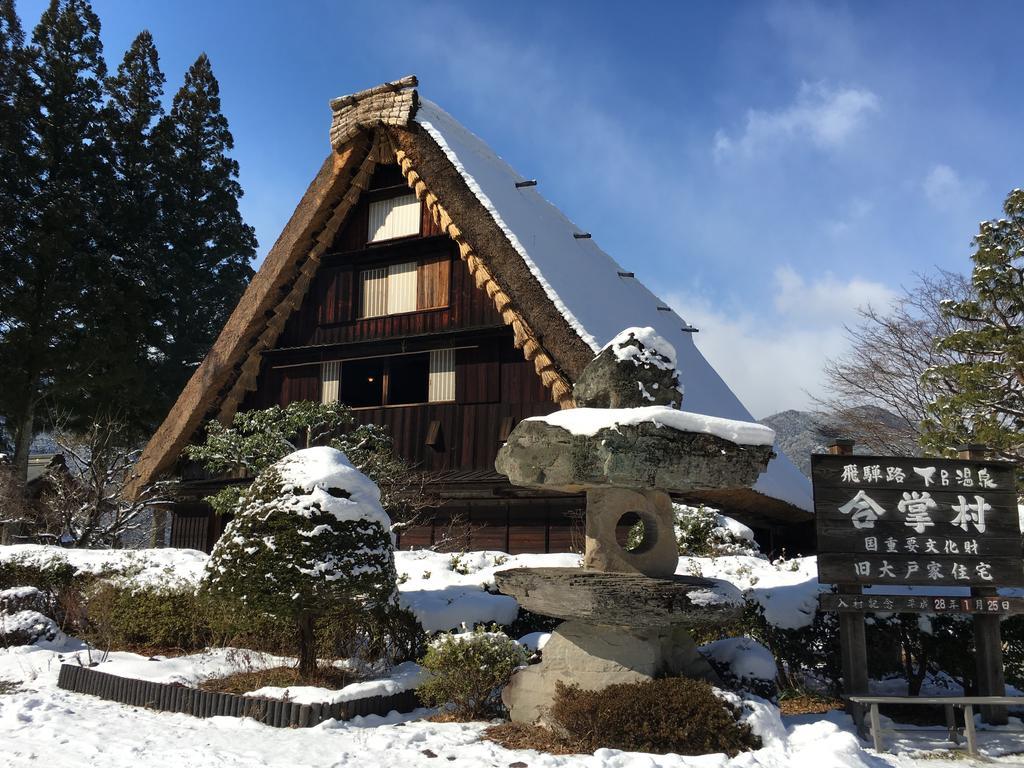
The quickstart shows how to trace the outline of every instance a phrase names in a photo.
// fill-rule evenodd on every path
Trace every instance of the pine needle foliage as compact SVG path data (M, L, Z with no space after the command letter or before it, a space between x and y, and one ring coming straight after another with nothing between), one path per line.
M940 392L930 405L924 425L923 445L931 453L948 455L963 443L983 443L1001 458L1018 461L1024 457L1024 190L1015 189L1007 197L1003 205L1004 217L983 222L974 240L970 296L961 300L949 300L942 304L942 311L963 326L938 341L938 348L966 357L962 361L938 366L925 372L921 380L927 383L942 379L953 382L949 390Z

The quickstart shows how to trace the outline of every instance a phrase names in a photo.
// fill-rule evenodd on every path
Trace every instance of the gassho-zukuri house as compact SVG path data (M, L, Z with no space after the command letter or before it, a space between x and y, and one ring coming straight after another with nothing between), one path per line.
M603 345L626 327L647 325L675 346L687 411L747 421L752 417L695 346L690 326L542 196L536 183L518 174L481 140L435 104L419 96L416 78L410 77L331 101L330 153L212 347L135 466L134 491L165 476L180 479L171 526L171 545L209 550L225 525L201 500L229 480L207 477L182 454L208 418L229 422L236 412L304 399L347 402L361 422L387 425L400 456L431 475L441 502L432 523L406 530L398 543L403 548L431 545L455 518L467 522L470 548L525 552L564 551L581 543L584 497L515 488L493 468L499 447L519 420L572 406L573 382ZM753 489L694 493L684 500L711 504L753 527L766 546L806 547L812 506L809 480L778 450Z

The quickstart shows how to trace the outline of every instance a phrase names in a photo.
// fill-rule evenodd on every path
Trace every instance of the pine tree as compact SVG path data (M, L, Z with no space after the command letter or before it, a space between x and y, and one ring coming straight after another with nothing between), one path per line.
M83 316L83 309L97 298L97 278L104 260L98 248L97 223L102 220L102 202L109 187L105 182L104 137L100 112L105 71L97 17L85 0L52 0L33 33L27 56L36 98L28 118L32 140L35 187L18 253L4 271L3 342L0 346L0 369L3 373L3 409L16 437L15 464L24 477L31 438L40 424L42 398L63 391L69 394L89 384L81 380L81 367L99 346Z
M155 308L164 331L162 371L163 401L169 405L209 349L253 273L250 263L256 249L254 230L243 222L237 203L243 192L238 180L238 163L228 156L234 142L220 105L219 86L207 56L203 53L189 69L182 87L175 95L169 115L161 122L160 135L168 150L168 168L164 175L163 210L168 262L162 276L162 298Z
M940 341L940 348L964 356L965 361L935 368L924 375L926 383L940 376L953 383L952 391L938 396L929 408L929 416L924 426L924 443L932 452L943 453L966 441L984 443L1002 457L1013 460L1024 460L1024 191L1015 188L1004 202L1005 218L983 222L974 243L971 295L965 300L943 302L943 311L964 325Z
M107 299L90 306L91 322L109 341L95 361L85 412L103 422L116 402L118 423L128 424L132 432L149 431L161 415L162 403L153 397L156 375L151 350L159 346L162 337L152 317L153 308L160 300L160 283L163 271L164 251L161 235L160 174L166 166L161 147L155 139L155 127L163 115L161 100L165 78L160 69L158 54L150 32L144 31L134 39L115 75L106 80L108 99L104 114L113 182L112 213L104 230L104 250L111 255L102 282Z

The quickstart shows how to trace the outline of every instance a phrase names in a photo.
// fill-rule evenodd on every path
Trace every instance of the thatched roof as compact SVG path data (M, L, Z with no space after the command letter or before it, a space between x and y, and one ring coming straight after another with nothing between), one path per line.
M695 347L688 325L540 195L536 186L516 185L525 180L484 143L436 105L419 97L416 78L410 77L332 101L331 152L210 351L147 446L136 467L135 490L169 470L206 418L230 419L249 390L254 390L262 352L273 347L290 313L299 306L326 250L367 184L377 163L398 161L408 183L443 230L457 243L460 253L476 283L491 298L527 360L531 360L556 404L571 408L571 384L604 343L625 327L650 325L675 346L686 391L684 405L690 411L748 421L752 417ZM802 519L811 508L809 481L780 453L754 489L722 500L733 506L756 508L773 518Z

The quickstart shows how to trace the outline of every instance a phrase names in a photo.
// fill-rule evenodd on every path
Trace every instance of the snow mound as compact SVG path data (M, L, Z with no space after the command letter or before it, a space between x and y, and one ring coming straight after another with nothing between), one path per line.
M23 610L12 614L0 614L0 647L32 645L40 641L56 641L62 634L54 621L48 617L34 610Z
M699 647L699 651L705 656L729 670L731 674L741 681L766 681L773 682L777 676L777 667L773 656L769 650L753 639L746 637L737 637L718 640Z
M575 408L558 411L546 416L531 417L525 421L540 421L563 428L575 435L593 436L602 429L614 429L623 425L636 425L650 422L660 428L665 427L679 431L710 434L736 444L754 446L773 445L775 437L774 431L763 425L747 421L738 421L677 410L668 406L657 405L635 408L610 409L600 408Z
M287 700L298 704L339 703L376 696L389 696L416 688L427 678L427 671L414 662L404 662L395 666L387 677L375 680L354 683L337 690L310 686L294 686L287 688L268 686L244 694L245 696Z

